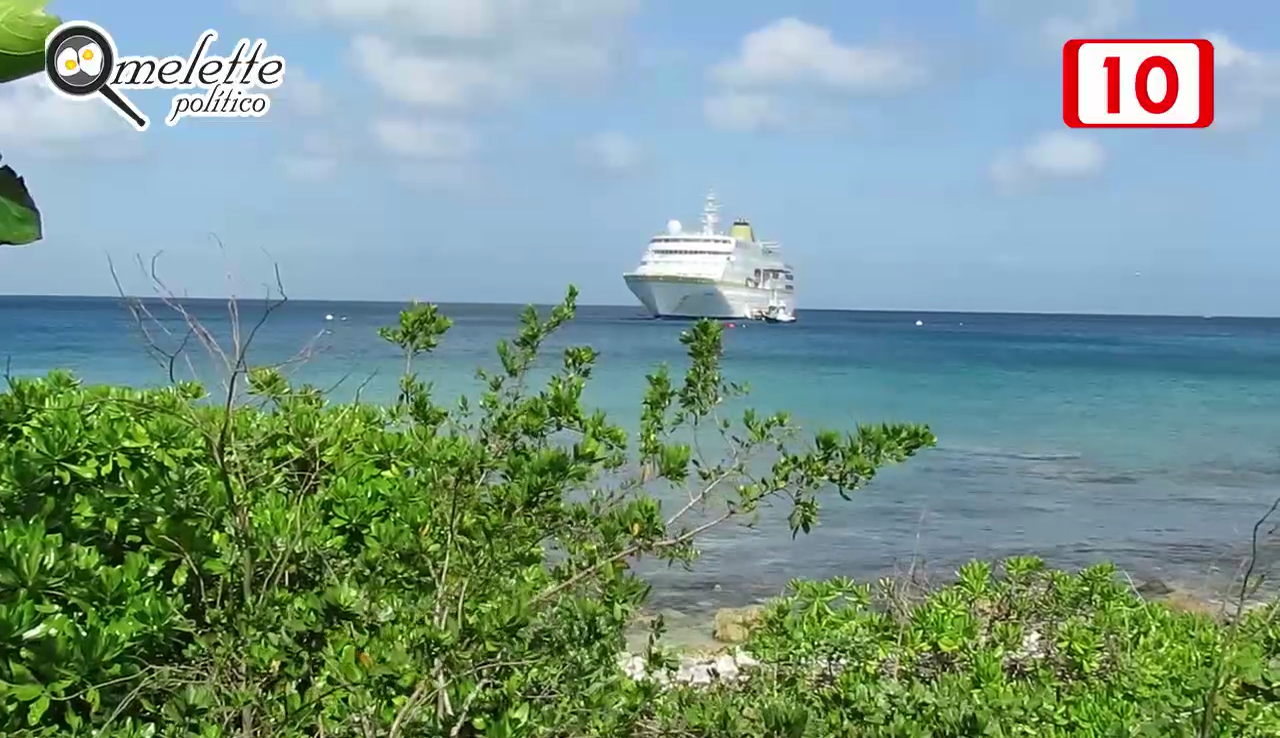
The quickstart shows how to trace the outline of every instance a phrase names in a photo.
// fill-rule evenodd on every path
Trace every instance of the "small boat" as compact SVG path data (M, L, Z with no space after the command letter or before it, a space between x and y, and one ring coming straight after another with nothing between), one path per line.
M796 321L796 316L789 311L785 306L779 305L773 305L768 308L761 318L768 323L791 323Z
M788 308L787 304L783 301L778 299L776 290L775 290L769 305L761 315L761 319L769 323L791 323L796 321L796 317Z

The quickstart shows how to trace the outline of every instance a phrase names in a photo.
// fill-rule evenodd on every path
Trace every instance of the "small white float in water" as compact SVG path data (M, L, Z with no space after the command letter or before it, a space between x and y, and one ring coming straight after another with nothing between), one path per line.
M331 314L326 314L325 316L325 320L328 321L332 321L335 317Z
M923 324L923 322L921 320L917 320L915 323L916 326L922 326Z

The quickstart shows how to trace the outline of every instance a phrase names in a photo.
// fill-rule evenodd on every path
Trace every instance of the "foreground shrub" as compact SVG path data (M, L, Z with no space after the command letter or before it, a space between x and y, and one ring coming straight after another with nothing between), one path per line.
M67 373L12 382L0 402L0 730L4 736L273 736L711 737L1236 736L1280 736L1280 633L1273 604L1226 623L1144 601L1106 565L1067 575L1030 558L964 566L955 583L913 600L887 581L873 588L846 581L800 582L767 607L747 646L760 663L744 680L695 689L624 677L616 659L648 588L630 566L643 557L688 564L701 532L782 501L794 533L810 530L824 493L846 494L934 441L926 427L905 425L867 426L850 435L821 433L800 447L784 415L721 421L725 401L742 393L720 375L720 330L704 321L682 334L690 365L681 382L660 368L649 377L637 440L581 404L596 355L587 347L565 349L558 369L540 389L527 389L545 338L573 315L573 292L545 320L527 310L518 337L498 347L499 371L482 374L487 391L448 409L435 401L414 365L442 339L450 323L431 306L414 306L381 334L405 352L405 371L394 406L330 403L315 387L293 386L275 368L250 369L239 346L232 354L229 388L218 397L191 383L151 390L83 386ZM723 458L704 458L692 439L705 430L717 434ZM655 647L646 655L654 674L672 666L672 656ZM664 509L652 492L682 490L677 510Z
M1037 558L1007 560L999 578L985 562L965 565L957 582L932 593L922 602L904 604L891 580L876 589L844 580L793 583L791 594L772 603L748 646L764 664L750 679L709 690L674 689L641 721L649 735L764 736L877 736L901 738L959 738L973 736L1280 736L1280 628L1275 624L1276 604L1255 610L1230 626L1206 616L1175 612L1163 604L1144 601L1105 564L1071 575L1047 569ZM1217 708L1209 721L1204 719L1204 707L1211 698Z
M573 315L575 293L543 320L530 308L514 341L498 346L500 370L482 375L488 389L472 405L440 406L414 364L437 345L451 324L431 306L414 306L382 335L405 351L405 372L394 407L329 403L315 387L294 387L274 368L251 369L237 346L226 396L211 397L195 383L150 390L83 386L67 373L13 382L0 399L0 729L2 735L189 736L625 736L649 717L660 689L624 678L616 664L624 629L646 597L647 587L629 568L638 557L690 562L698 535L716 524L785 501L793 531L809 531L827 490L845 494L934 441L927 428L908 425L867 426L849 435L822 433L800 448L785 415L762 417L748 411L735 424L717 419L723 400L741 393L720 375L720 328L704 321L682 335L691 363L681 383L660 368L649 377L637 442L580 401L597 354L586 346L565 349L558 370L541 389L528 390L528 374L546 337ZM724 459L703 459L689 440L699 429L721 433ZM672 512L646 492L664 484L689 491Z

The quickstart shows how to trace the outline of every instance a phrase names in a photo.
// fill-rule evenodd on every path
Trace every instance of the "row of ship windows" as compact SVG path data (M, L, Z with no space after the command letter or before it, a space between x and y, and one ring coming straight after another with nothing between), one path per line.
M651 253L655 255L694 255L717 256L722 256L727 259L729 255L723 252L699 250L673 249L655 249ZM774 277L780 274L790 281L794 280L794 275L789 272L773 272Z

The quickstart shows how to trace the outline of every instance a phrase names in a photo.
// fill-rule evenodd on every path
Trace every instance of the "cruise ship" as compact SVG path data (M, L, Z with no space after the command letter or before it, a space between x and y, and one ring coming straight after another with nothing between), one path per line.
M712 192L707 195L699 232L687 232L678 220L669 221L667 231L652 238L638 268L624 275L627 286L652 316L660 318L704 318L762 320L773 322L795 321L795 294L794 271L781 257L779 243L757 240L751 225L745 220L736 220L726 234L719 231L719 206Z

